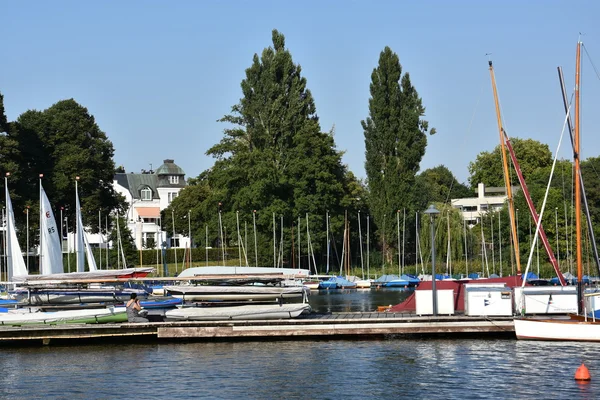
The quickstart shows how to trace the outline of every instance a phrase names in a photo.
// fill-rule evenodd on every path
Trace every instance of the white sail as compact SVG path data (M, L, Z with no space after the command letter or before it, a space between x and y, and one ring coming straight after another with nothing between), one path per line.
M84 272L85 270L84 265L85 261L84 244L84 233L82 220L81 209L79 200L77 186L77 181L76 184L76 223L75 242L76 260L77 268L77 272Z
M98 269L91 248L89 241L87 237L87 233L83 232L84 246L85 246L86 256L88 264L88 267L89 271L97 271Z
M7 242L7 253L8 275L8 280L11 281L13 276L27 275L28 273L26 266L17 238L14 219L14 214L7 185L5 183L6 209L6 228L8 233L6 238Z
M61 246L59 235L59 231L48 199L43 188L40 183L41 217L41 240L42 244L41 248L42 254L41 268L40 273L45 274L64 273Z

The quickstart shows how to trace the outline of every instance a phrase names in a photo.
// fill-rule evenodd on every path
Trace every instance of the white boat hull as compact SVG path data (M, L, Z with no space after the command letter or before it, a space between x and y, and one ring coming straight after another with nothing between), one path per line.
M262 305L226 306L204 307L192 307L170 310L165 313L166 320L196 320L200 321L213 320L219 321L224 320L254 320L277 319L289 319L297 317L304 311L310 311L310 305L304 304Z
M303 283L303 286L309 289L310 290L318 290L320 282L318 281L307 281Z
M369 280L359 280L355 282L357 288L371 288L371 281Z
M293 298L297 298L308 295L309 291L303 287L279 287L257 286L165 286L164 289L171 296L188 301L261 301Z
M45 305L93 303L123 303L129 300L131 293L136 293L139 298L143 299L147 297L146 291L134 289L117 290L111 289L102 290L98 289L94 290L84 289L79 290L69 289L64 290L56 289L45 290L41 289L28 292L27 290L18 290L12 294L12 298L23 304L40 306Z
M546 320L524 319L514 319L514 326L517 339L524 340L542 340L573 341L581 341L600 342L600 322L569 320Z
M0 325L18 325L41 324L56 324L74 322L88 323L99 322L111 322L118 319L127 320L125 307L114 308L114 307L103 309L89 309L48 312L16 313L6 313L0 314Z

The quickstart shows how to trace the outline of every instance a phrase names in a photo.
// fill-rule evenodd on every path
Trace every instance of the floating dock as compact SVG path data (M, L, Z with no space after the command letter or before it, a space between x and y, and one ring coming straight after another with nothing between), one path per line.
M402 313L382 312L354 312L349 313L313 314L290 320L217 321L186 321L108 324L72 324L52 325L6 326L0 327L0 345L26 345L73 344L114 341L143 342L238 340L301 340L339 339L343 340L396 337L435 336L454 337L475 336L498 337L514 337L513 317L421 316Z

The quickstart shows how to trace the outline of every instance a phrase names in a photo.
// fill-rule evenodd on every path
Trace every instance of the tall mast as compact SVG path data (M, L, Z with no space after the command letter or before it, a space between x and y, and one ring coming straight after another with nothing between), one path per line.
M589 205L587 199L584 182L581 173L578 178L580 182L581 194L582 202L585 208L587 227L588 225L588 231L590 235L593 253L598 275L600 275L600 259L592 225L589 208ZM557 67L558 71L562 94L564 107L565 107L565 112L568 113L569 108L562 70L562 67ZM569 115L567 122L572 146L574 151L574 146L573 129L571 121L571 116ZM566 223L566 216L565 218L565 225Z
M514 214L514 205L509 174L508 162L506 152L505 141L504 141L502 120L500 110L496 86L495 75L491 59L489 62L489 69L491 78L498 126L503 164L504 177L509 208L509 214L511 226L517 270L517 275L521 274L519 245Z
M576 253L578 280L577 283L578 289L579 311L582 311L582 302L581 289L583 273L582 262L581 229L581 190L579 177L580 175L580 93L580 56L581 42L578 40L576 55L576 73L575 96L575 124L574 147L574 159L575 169L574 173L575 179L575 206L576 228Z

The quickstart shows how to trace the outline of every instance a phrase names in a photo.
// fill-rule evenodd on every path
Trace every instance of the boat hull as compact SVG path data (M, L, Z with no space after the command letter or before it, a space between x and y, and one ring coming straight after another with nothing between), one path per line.
M170 296L188 301L264 301L282 299L297 298L308 295L309 290L303 287L279 287L257 286L165 286L165 290Z
M524 340L577 341L600 342L600 322L569 320L546 320L524 319L514 319L514 326L517 339Z
M117 308L77 310L50 312L18 313L7 313L0 316L0 325L9 325L13 326L30 325L51 325L72 323L85 324L110 323L123 322L127 322L127 314L125 308Z
M166 320L193 320L204 321L211 320L215 321L230 320L254 320L277 319L288 319L295 318L306 311L310 311L310 306L307 304L287 304L279 305L275 304L273 305L254 305L232 306L198 307L192 307L170 310L165 313Z
M147 297L146 291L132 289L124 290L64 290L52 289L48 290L38 289L40 290L30 291L22 290L18 291L13 294L15 300L17 300L22 304L38 306L49 305L79 304L86 303L122 303L128 301L132 293L136 293L138 297L142 299Z

